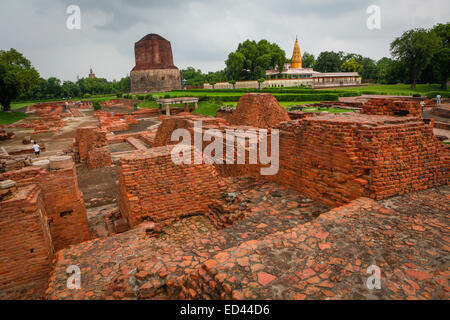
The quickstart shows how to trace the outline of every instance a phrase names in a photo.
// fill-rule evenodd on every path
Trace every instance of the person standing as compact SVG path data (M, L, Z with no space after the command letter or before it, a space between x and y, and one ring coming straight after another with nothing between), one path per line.
M436 97L437 106L439 107L441 103L441 96L439 93Z
M33 145L34 152L37 158L39 158L40 154L40 147L38 143L37 142L36 140Z

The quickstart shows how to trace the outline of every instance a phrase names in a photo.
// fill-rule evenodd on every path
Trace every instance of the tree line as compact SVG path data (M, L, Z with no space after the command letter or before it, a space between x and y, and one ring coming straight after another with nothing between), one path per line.
M440 83L443 90L447 90L448 71L450 67L450 23L436 25L430 29L419 28L406 31L389 45L392 58L384 57L377 61L359 54L328 51L320 53L317 57L307 52L303 53L303 68L312 68L320 72L336 72L341 71L358 72L364 81L370 81L387 84L400 83L410 83L414 90L417 83ZM87 97L91 95L124 93L130 91L130 78L126 77L117 82L99 78L82 78L75 82L67 81L62 81L54 77L43 79L28 59L14 49L8 51L0 50L0 103L5 111L9 111L11 102L15 100L33 100L76 97ZM218 82L227 81L234 85L236 81L251 80L263 81L267 69L278 69L281 73L282 69L277 67L289 62L284 51L277 44L262 40L258 42L248 40L239 44L237 50L229 54L225 63L227 67L223 70L206 74L191 67L181 71L185 85L201 85L206 82L213 85Z
M418 82L425 83L440 83L443 89L447 90L447 83L450 58L450 23L436 25L430 29L419 28L406 31L389 45L392 58L384 57L376 61L370 58L354 53L337 52L329 51L321 52L317 57L307 52L302 55L303 68L311 68L319 72L357 72L361 75L363 82L375 82L383 84L410 83L413 90ZM264 77L266 70L275 69L282 71L278 66L284 66L285 62L290 62L285 53L277 44L262 40L258 42L247 40L238 45L237 50L229 54L225 62L226 68L221 71L205 74L191 67L181 71L186 84L193 85L200 85L206 82L213 84L217 82L230 81L258 80Z

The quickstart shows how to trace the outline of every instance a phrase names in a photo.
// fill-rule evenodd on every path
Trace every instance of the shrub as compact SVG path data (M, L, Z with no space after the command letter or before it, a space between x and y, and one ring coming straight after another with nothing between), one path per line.
M95 111L101 110L101 106L99 102L97 101L96 100L93 104L93 107Z
M137 99L143 101L145 98L145 96L140 96L136 97L139 98Z
M155 100L151 94L149 94L145 96L145 100L150 101L154 101Z
M450 98L450 92L446 91L446 92L433 91L431 92L427 92L426 95L428 99L431 99L436 98L436 97L439 93L441 96L441 98Z
M123 96L123 94L121 93L117 93L116 97L117 95L117 98L122 98Z
M85 93L83 97L86 98L90 98L91 96L91 94L87 93Z

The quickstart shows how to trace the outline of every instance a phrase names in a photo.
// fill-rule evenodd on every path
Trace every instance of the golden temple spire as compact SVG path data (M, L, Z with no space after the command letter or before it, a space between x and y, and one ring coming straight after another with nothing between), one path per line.
M298 37L296 37L296 41L295 44L292 58L291 63L291 68L302 68L302 58L300 48L298 41Z

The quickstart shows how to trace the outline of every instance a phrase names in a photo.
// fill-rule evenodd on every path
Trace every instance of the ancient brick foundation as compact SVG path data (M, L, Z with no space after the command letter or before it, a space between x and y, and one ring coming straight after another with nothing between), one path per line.
M381 98L372 98L367 102L363 104L361 113L368 114L377 115L400 116L406 116L421 117L421 108L420 101L411 100L407 99Z
M78 187L76 169L74 164L69 157L55 157L50 163L49 168L29 167L16 171L6 172L0 175L0 180L12 180L16 182L18 186L25 186L36 184L41 188L43 200L47 217L49 222L50 230L55 250L59 250L74 244L77 244L90 239L90 235L83 196Z
M75 152L79 154L80 161L86 161L90 168L97 168L106 167L111 165L111 158L110 151L108 147L108 141L106 136L106 132L96 127L86 127L82 128L78 128L76 132L75 142L74 146Z
M10 194L0 200L0 240L1 244L0 249L0 299L35 299L41 297L45 290L51 267L51 263L54 251L45 207L40 188L35 184L12 189Z
M242 96L233 112L222 111L217 116L219 117L224 116L229 125L241 125L250 126L258 128L272 128L277 126L281 122L290 120L289 116L286 110L281 106L273 95L269 93L251 93Z
M280 158L279 170L276 175L261 175L261 165L237 164L215 164L217 172L224 176L239 176L248 175L273 181L324 202L332 206L342 205L362 196L380 199L448 183L449 158L446 150L433 134L432 126L417 118L380 116L356 114L343 114L339 115L324 115L281 123L279 127L273 129L279 129L279 152ZM192 144L194 140L193 116L164 118L155 140L156 145L173 144L178 142L170 142L170 134L177 128L186 128L191 134ZM228 126L212 121L203 124L203 131L213 128L224 134L227 129L250 129L246 127ZM235 160L237 144L231 150ZM245 153L248 160L249 148L247 144ZM203 149L209 144L203 142ZM269 129L268 142L271 139Z
M220 197L224 187L224 183L218 176L213 166L204 164L178 165L173 162L171 156L172 147L153 148L145 152L132 153L121 158L119 170L119 205L122 215L127 218L130 228L144 221L152 221L157 222L176 219L183 216L208 213L208 205Z
M112 164L110 150L108 146L104 146L106 147L96 148L88 152L87 162L89 167L92 168L101 168L109 166Z

